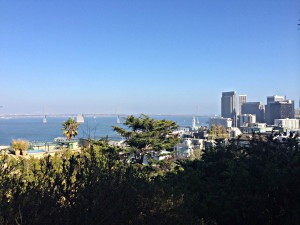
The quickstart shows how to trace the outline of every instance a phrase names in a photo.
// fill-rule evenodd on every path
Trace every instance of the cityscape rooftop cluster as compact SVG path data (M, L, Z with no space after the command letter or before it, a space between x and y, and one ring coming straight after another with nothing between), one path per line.
M270 126L274 125L281 126L285 126L295 129L299 129L299 124L300 112L299 110L300 106L300 100L299 103L299 108L295 108L295 101L287 99L285 96L280 96L276 95L267 97L267 103L265 106L261 101L255 102L247 102L247 95L239 95L239 104L237 108L237 97L235 91L231 91L229 92L223 92L221 99L221 114L222 118L227 119L232 121L232 126L237 127L242 127L246 125L246 123L264 123ZM282 123L286 123L285 125ZM294 126L291 124L295 124Z

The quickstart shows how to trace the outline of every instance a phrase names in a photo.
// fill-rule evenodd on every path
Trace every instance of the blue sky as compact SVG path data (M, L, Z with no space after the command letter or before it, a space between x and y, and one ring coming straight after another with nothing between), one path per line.
M239 94L247 94L249 101L266 101L267 96L276 94L283 95L298 102L300 98L300 30L297 25L300 15L300 2L296 0L254 0L250 1L242 0L215 1L207 0L150 0L118 0L112 1L88 0L15 1L0 0L0 76L1 80L0 97L0 113L42 113L44 107L47 113L128 113L167 114L195 114L199 110L199 114L211 114L220 113L220 102L221 92L234 90Z

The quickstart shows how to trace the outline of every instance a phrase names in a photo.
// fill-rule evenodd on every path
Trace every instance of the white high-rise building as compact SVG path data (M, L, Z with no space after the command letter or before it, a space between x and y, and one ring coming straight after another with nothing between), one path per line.
M298 130L300 125L299 124L300 120L298 119L291 119L285 118L287 119L275 119L274 122L275 125L278 126L289 129L294 130Z

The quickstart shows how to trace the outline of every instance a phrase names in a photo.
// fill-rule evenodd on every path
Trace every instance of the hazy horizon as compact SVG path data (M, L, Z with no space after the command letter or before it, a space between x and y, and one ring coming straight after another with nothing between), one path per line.
M282 95L294 101L297 108L300 97L300 30L298 25L300 17L300 4L299 0L283 1L263 1L255 0L248 2L235 0L225 1L192 0L187 2L177 0L155 1L97 1L93 0L86 2L75 0L57 1L8 1L0 0L0 76L1 80L0 97L0 114L75 114L80 113L123 114L204 115L220 114L222 91L236 91L237 95L246 94L249 101L260 101L266 103L267 96Z
M83 115L85 117L114 117L118 116L122 117L122 118L130 115L139 116L143 115L152 116L161 116L190 117L196 116L197 117L206 117L221 116L217 114L151 114L141 113L129 114L121 113L117 114L111 113L111 114L91 113L87 113L85 114L80 114ZM80 115L76 113L60 113L62 114L0 114L0 118L17 118L26 117L30 118L37 117L41 118L45 116L46 115L46 117L65 117L74 116Z

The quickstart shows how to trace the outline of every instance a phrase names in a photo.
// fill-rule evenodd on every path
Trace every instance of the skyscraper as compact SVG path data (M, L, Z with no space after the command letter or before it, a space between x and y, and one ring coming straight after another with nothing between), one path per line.
M273 125L274 121L272 121L271 116L271 111L270 107L271 103L283 101L285 100L285 97L276 95L272 96L268 96L267 99L267 105L265 105L265 120L267 124L272 125ZM280 118L276 118L274 119L278 119Z
M272 125L274 124L275 119L287 119L285 118L293 119L294 117L294 101L290 100L283 100L285 101L275 102L271 102L269 107L270 113L270 117L268 123Z
M260 123L266 122L265 121L265 108L262 102L247 102L242 105L242 110L243 114L251 114L256 115L256 121Z
M283 96L273 95L275 96L268 96L267 99L267 104L271 103L272 102L278 102L286 100L285 99L285 97Z
M239 95L239 113L240 115L245 113L242 112L242 105L247 102L247 95Z
M231 118L233 121L233 125L236 126L236 94L233 90L232 92L224 92L222 93L221 104L221 116L225 118Z

